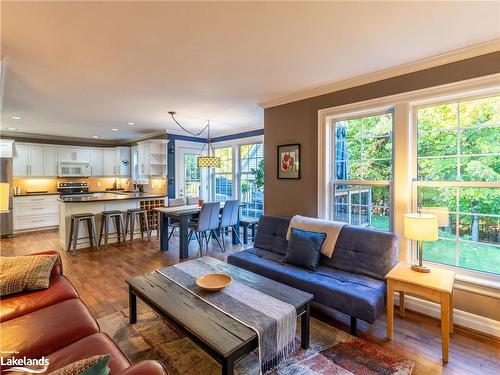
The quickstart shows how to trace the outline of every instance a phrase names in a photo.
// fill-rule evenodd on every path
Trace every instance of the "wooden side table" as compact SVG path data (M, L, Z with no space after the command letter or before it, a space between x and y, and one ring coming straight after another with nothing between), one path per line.
M433 268L430 273L422 273L411 270L410 265L402 263L398 263L386 276L387 282L387 338L392 340L393 334L394 292L399 291L399 304L400 315L403 319L405 315L405 305L404 298L406 293L419 296L440 304L441 308L442 361L448 362L449 333L453 333L453 288L455 276L455 272L447 270Z

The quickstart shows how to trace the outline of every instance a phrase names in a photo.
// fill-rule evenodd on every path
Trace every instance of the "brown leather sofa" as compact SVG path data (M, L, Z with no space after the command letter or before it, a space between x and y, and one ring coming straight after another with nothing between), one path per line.
M156 361L145 361L132 365L112 340L106 334L101 332L97 323L88 309L80 299L78 294L67 278L63 274L60 256L52 270L49 289L25 292L2 298L0 302L0 338L2 354L6 359L6 352L17 352L14 357L19 358L24 356L35 359L44 356L49 359L48 372L54 371L71 363L98 354L111 354L109 365L112 374L131 375L143 374L154 375L167 374L162 364ZM50 251L36 254L59 254L54 251Z

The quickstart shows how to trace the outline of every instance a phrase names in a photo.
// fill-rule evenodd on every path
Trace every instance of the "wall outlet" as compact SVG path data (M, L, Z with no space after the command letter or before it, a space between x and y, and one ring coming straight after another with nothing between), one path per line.
M97 182L97 186L100 187L101 186L101 182Z

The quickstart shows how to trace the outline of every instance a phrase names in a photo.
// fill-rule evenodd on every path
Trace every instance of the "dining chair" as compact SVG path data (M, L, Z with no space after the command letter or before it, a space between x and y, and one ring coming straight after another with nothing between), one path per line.
M224 206L221 217L220 222L220 231L222 239L223 251L225 251L225 239L224 237L226 230L231 230L234 234L239 244L242 245L236 226L238 224L239 208L239 200L226 200Z
M168 207L176 207L185 205L185 199L182 197L178 198L168 200ZM171 226L171 230L168 236L168 240L169 242L171 238L175 231L175 229L179 229L179 222L176 220L169 219L169 225ZM161 214L160 211L159 214Z
M207 232L216 239L222 251L224 250L220 241L215 231L219 229L220 202L211 202L207 203L204 203L202 207L199 214L198 221L189 224L190 230L188 238L188 244L194 234L199 244L199 251L200 257L202 254L202 248L203 238L207 238Z

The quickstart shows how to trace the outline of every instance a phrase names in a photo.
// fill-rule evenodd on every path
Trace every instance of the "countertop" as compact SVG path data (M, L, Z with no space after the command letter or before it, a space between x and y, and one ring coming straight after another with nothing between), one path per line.
M113 201L123 200L140 199L160 199L168 197L166 194L142 193L133 193L115 192L117 193L109 192L97 192L93 193L89 193L88 195L77 195L67 196L63 198L57 199L62 202L69 203L83 203L90 202Z
M20 194L14 195L14 197L35 196L48 195L58 195L60 194L56 191L52 192L43 192L29 193L25 192Z

